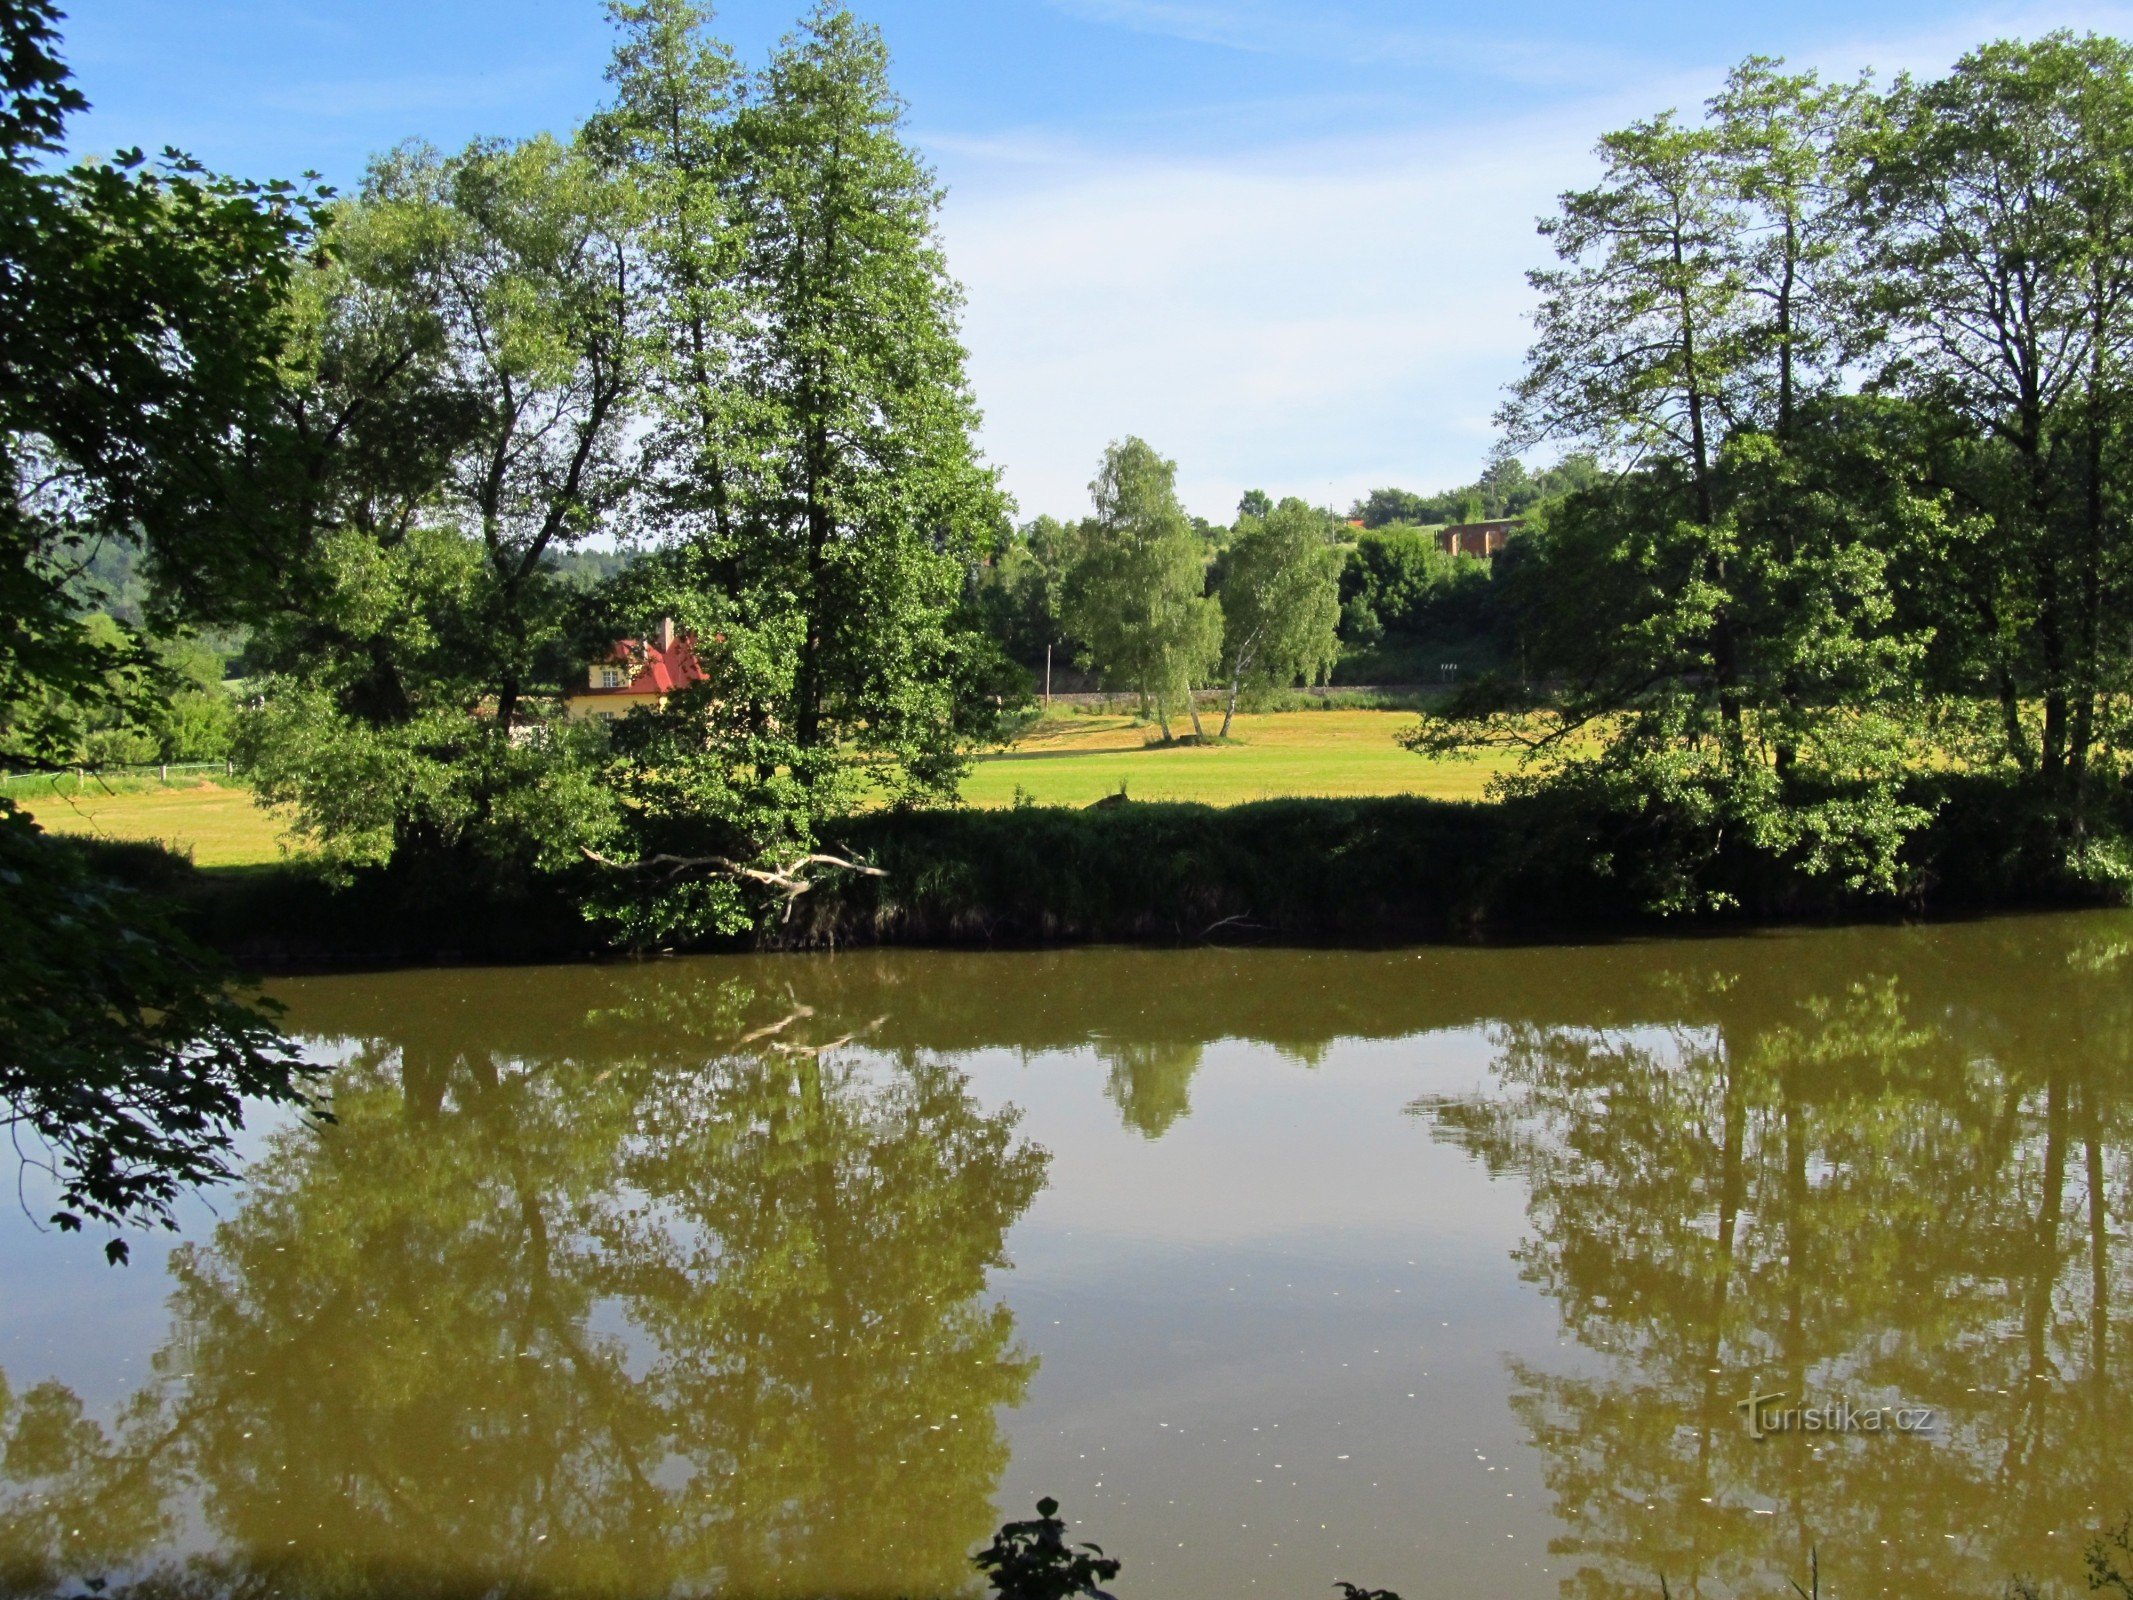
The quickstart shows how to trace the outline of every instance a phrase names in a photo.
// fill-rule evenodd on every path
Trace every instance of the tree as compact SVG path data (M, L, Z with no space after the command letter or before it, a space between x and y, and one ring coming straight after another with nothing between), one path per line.
M1753 417L1783 442L1792 439L1803 402L1834 392L1843 355L1866 337L1858 288L1862 251L1852 195L1860 130L1870 99L1864 84L1825 84L1813 73L1785 75L1776 60L1751 56L1729 75L1725 88L1708 104L1719 169L1742 208L1735 255L1746 295Z
M1535 722L1524 684L1484 683L1415 740L1424 749L1500 740L1534 758L1507 787L1578 796L1576 828L1596 827L1595 811L1620 818L1626 841L1602 856L1644 874L1651 904L1672 910L1706 902L1699 876L1727 850L1784 860L1789 870L1887 891L1902 882L1901 848L1930 812L1902 792L1918 749L1911 689L1931 624L1897 612L1900 563L1947 540L1952 518L1902 412L1836 393L1845 307L1837 206L1855 97L1749 62L1696 128L1664 115L1601 140L1606 179L1542 225L1566 264L1533 276L1544 297L1528 367L1503 415L1515 442L1571 438L1626 469L1554 503L1533 531L1503 595L1528 673L1556 683L1549 715Z
M1264 490L1252 489L1246 491L1240 498L1237 510L1240 518L1249 517L1265 518L1274 510L1274 502Z
M1196 736L1202 732L1192 692L1217 666L1222 646L1222 615L1218 602L1206 597L1204 551L1175 493L1176 464L1162 459L1142 439L1131 437L1109 446L1091 490L1096 514L1083 525L1083 553L1066 578L1063 613L1068 631L1083 643L1085 660L1108 679L1128 684L1153 706L1164 739L1170 739L1169 707L1181 700L1189 711Z
M1422 496L1396 488L1375 489L1367 498L1358 501L1351 507L1350 516L1363 522L1366 528L1375 528L1394 523L1418 523L1430 520L1427 514L1428 508Z
M754 455L762 478L740 554L794 594L795 648L791 735L803 753L840 745L892 757L892 787L939 793L958 776L948 630L965 555L990 541L1002 512L994 473L982 464L972 438L978 420L956 327L961 291L948 274L938 237L939 185L902 135L903 106L887 82L888 55L878 31L825 4L779 47L734 128L742 159L734 207L742 238L741 286L752 328L737 357L743 389L755 399Z
M69 737L90 716L139 727L152 711L152 663L136 633L107 619L92 633L69 596L68 577L103 536L137 530L161 565L178 560L187 518L231 466L232 440L268 403L282 336L281 307L314 219L313 198L283 185L260 187L214 177L180 156L152 166L132 151L109 163L62 166L64 119L85 105L57 56L56 10L44 0L0 0L0 459L11 491L0 504L0 745L11 764L51 765L72 754ZM239 999L224 968L178 930L174 917L0 801L0 1115L41 1147L57 1181L57 1226L171 1224L171 1203L185 1188L225 1177L246 1098L300 1102L305 1072L264 1011ZM105 1251L120 1262L128 1247L114 1236Z
M1746 286L1739 261L1740 205L1720 173L1716 132L1682 125L1671 112L1603 137L1598 147L1605 174L1599 187L1562 196L1560 212L1539 226L1565 265L1528 274L1542 300L1526 367L1500 417L1515 446L1565 437L1617 456L1658 455L1677 465L1687 478L1693 513L1707 526L1716 516L1713 476L1718 443L1747 400Z
M283 805L328 858L348 864L490 862L517 870L569 861L606 814L580 739L564 731L530 742L517 730L564 670L556 645L573 603L552 558L613 523L629 480L624 429L641 376L629 198L584 151L543 138L512 146L479 144L450 159L410 145L381 160L333 223L337 260L308 286L306 338L315 358L297 374L308 406L325 415L376 414L374 346L392 355L390 372L419 380L417 414L440 423L438 436L381 474L365 455L347 464L350 504L325 506L286 590L253 608L269 684L241 746L261 800Z
M964 580L1005 527L1005 503L972 440L977 421L956 326L961 300L938 243L939 186L905 138L880 34L837 8L818 7L739 98L729 60L695 6L663 0L616 11L625 32L610 75L618 97L589 135L642 198L651 382L638 512L655 548L598 598L611 635L671 615L694 636L710 682L617 730L608 776L626 804L603 857L623 869L610 897L638 940L746 925L754 913L731 879L814 854L817 827L874 793L902 801L951 795L972 747L993 737L1002 708L1027 699L1027 682L974 624ZM679 875L643 863L662 854L698 864Z
M1062 642L1060 607L1063 581L1079 531L1048 516L1040 516L1010 531L984 561L972 567L972 586L983 629L1016 660L1032 667L1042 663L1048 649Z
M1444 637L1471 633L1485 624L1491 580L1489 564L1477 557L1445 553L1429 533L1397 526L1361 533L1340 566L1340 594L1346 635L1365 643L1390 630L1414 636Z
M1289 497L1263 516L1241 518L1237 538L1216 564L1215 582L1224 624L1223 663L1229 683L1220 735L1227 738L1240 692L1246 689L1323 681L1339 657L1341 558L1325 537L1324 517L1299 498Z
M1946 570L1919 574L1943 636L1936 660L1959 693L1982 689L1999 707L1998 759L2034 775L2081 835L2086 779L2114 696L2127 688L2128 555L2120 500L2133 321L2133 165L2125 154L2133 116L2133 49L2115 40L2057 34L2029 44L1998 43L1966 55L1944 80L1898 83L1876 121L1857 186L1872 250L1873 309L1887 324L1881 378L1959 424L1945 473L1964 505L1988 523L1991 537L1954 549Z

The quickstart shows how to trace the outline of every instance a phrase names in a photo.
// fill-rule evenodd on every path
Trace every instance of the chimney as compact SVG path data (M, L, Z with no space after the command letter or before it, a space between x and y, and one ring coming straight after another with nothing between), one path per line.
M671 615L661 618L657 634L659 649L663 654L673 649L676 637L675 623Z

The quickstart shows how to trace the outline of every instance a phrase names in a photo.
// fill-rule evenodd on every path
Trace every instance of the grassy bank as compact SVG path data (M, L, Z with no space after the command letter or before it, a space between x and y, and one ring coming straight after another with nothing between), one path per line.
M49 832L120 842L157 843L203 867L257 866L279 862L285 856L280 821L255 805L249 788L212 781L163 785L151 779L89 780L81 783L68 779L21 785L10 793Z
M1398 737L1417 722L1413 712L1371 709L1335 709L1238 715L1228 744L1153 747L1154 729L1127 716L1064 715L1045 719L1007 751L980 757L960 790L965 803L978 808L1008 807L1020 796L1041 806L1084 806L1124 789L1136 801L1189 801L1220 807L1278 798L1412 795L1457 800L1478 799L1504 760L1451 761L1421 757L1399 746ZM1220 726L1220 713L1201 714L1210 735ZM1189 721L1177 719L1173 732L1190 732Z
M1726 924L1955 913L2110 902L2119 891L2057 871L2049 824L1995 786L1962 783L1946 790L1942 819L1914 842L1910 888L1901 896L1857 894L1753 855L1718 861L1711 880L1733 898L1725 913L1661 920L1646 913L1640 884L1594 865L1604 847L1626 860L1640 843L1641 818L1566 818L1532 802L1491 804L1410 797L1276 800L1224 807L1177 803L865 814L824 830L824 843L878 865L884 876L830 875L755 940L763 948L820 948L871 943L1002 945L1106 941L1394 944L1688 930ZM614 882L595 873L505 884L443 866L367 875L333 888L296 865L197 872L176 862L170 870L200 934L254 968L559 959L614 952L606 933L579 908ZM678 947L735 948L708 937Z
M1503 760L1451 761L1420 757L1398 746L1397 737L1416 721L1412 711L1343 708L1238 715L1228 744L1154 747L1155 729L1126 715L1063 714L1043 720L1009 750L980 756L960 790L964 804L984 810L1021 803L1079 808L1124 790L1135 800L1195 802L1219 807L1286 797L1420 796L1458 800L1478 799ZM283 862L289 851L281 821L253 804L248 789L207 780L160 785L152 778L26 780L8 792L49 830L113 841L159 843L205 867L264 866Z

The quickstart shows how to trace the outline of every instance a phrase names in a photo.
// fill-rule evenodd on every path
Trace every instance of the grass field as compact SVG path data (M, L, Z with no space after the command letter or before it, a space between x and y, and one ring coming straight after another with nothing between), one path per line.
M1422 758L1399 747L1396 737L1414 723L1413 713L1380 710L1330 710L1238 716L1227 746L1150 748L1153 729L1126 716L1067 715L1042 722L1011 750L981 757L962 787L964 800L975 807L1002 808L1014 804L1019 790L1041 805L1084 806L1124 788L1134 800L1191 800L1220 806L1290 796L1348 797L1414 794L1443 798L1478 798L1501 761L1449 762ZM107 789L66 781L16 786L9 792L49 830L165 843L205 867L257 865L284 858L277 819L253 805L248 790L208 783L177 786L126 781Z
M1452 799L1478 798L1503 761L1445 761L1423 758L1400 747L1396 738L1418 720L1411 712L1380 710L1317 710L1266 715L1238 715L1227 746L1148 748L1154 729L1124 716L1069 715L1043 721L1010 751L981 757L961 789L967 803L985 808L1013 805L1018 787L1037 804L1081 806L1125 788L1131 799L1194 801L1222 805L1293 796L1353 797L1413 794ZM1202 715L1210 734L1220 720Z
M257 865L282 859L279 823L255 805L248 789L206 783L173 786L126 784L103 790L92 780L78 790L70 779L57 789L50 785L12 788L9 794L51 832L93 834L124 840L153 840L190 856L201 867Z

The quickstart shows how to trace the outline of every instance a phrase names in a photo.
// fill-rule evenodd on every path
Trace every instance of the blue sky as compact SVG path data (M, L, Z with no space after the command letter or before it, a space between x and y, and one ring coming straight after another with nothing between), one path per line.
M950 188L944 223L951 264L968 289L965 331L991 455L1027 513L1079 514L1102 445L1133 431L1176 458L1189 506L1225 520L1244 487L1343 503L1379 483L1430 489L1472 478L1493 442L1489 418L1523 351L1535 215L1590 174L1589 149L1599 131L1670 105L1694 106L1743 54L1761 51L1837 72L1939 69L1981 39L2066 26L2133 33L2133 5L1796 0L1789 4L1316 4L1270 0L857 0L888 37L914 135ZM566 130L601 100L608 34L599 0L76 0L66 50L94 110L73 131L78 150L175 144L226 170L267 177L312 169L352 186L369 154L416 135L449 148L472 137ZM799 0L721 6L716 30L754 61L793 23Z

